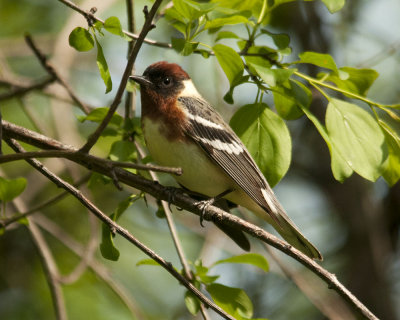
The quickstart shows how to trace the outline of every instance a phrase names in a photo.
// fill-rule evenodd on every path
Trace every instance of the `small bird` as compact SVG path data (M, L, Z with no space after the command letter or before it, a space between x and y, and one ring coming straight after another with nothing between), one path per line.
M141 122L147 147L154 161L163 166L180 167L183 171L182 175L175 178L180 185L193 192L213 198L223 198L235 204L245 207L272 225L281 236L290 244L311 258L322 260L321 254L302 234L290 219L277 199L265 178L240 139L218 113L214 109L200 94L195 87L189 75L177 64L162 61L150 65L144 72L142 76L135 75L130 78L140 84L142 112ZM222 228L229 236L229 230Z

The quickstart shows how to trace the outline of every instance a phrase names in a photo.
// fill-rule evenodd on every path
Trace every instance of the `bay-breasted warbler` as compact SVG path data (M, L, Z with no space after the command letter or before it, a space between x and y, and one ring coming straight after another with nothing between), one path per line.
M150 65L141 76L130 76L133 80L140 84L141 92L142 116L142 126L147 147L154 161L163 166L178 167L182 168L183 172L181 176L175 176L176 181L189 190L210 197L217 197L223 193L225 199L248 209L272 225L287 242L313 259L322 259L320 252L306 239L290 219L281 205L278 201L268 183L246 148L238 137L206 100L197 91L190 77L179 65L162 61Z

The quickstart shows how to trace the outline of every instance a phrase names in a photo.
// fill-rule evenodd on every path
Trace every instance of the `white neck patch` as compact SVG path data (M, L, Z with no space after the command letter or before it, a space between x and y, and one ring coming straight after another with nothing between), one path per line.
M179 96L186 97L201 97L200 93L198 92L193 83L192 80L188 79L190 80L185 80L182 82L184 86L184 89L180 92Z

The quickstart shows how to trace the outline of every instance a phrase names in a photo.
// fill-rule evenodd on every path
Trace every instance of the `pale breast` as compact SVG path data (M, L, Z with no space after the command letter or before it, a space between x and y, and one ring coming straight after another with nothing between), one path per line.
M165 134L163 134L163 129L162 124L153 121L145 117L142 122L146 144L153 159L158 164L163 166L178 167L182 168L183 172L182 176L173 176L178 182L190 190L210 196L215 196L231 188L236 188L236 184L215 164L212 161L198 145L189 140L183 140L181 139L172 141L166 138Z

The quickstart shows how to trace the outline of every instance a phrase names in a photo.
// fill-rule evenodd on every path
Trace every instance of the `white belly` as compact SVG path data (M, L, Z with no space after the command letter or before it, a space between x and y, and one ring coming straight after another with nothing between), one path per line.
M147 146L154 161L160 165L165 166L182 168L183 172L182 176L173 176L177 181L188 189L211 197L220 194L225 191L232 188L236 188L236 184L215 164L211 160L200 147L195 144L187 143L183 141L169 141L160 131L160 125L144 117L143 124L144 134Z

